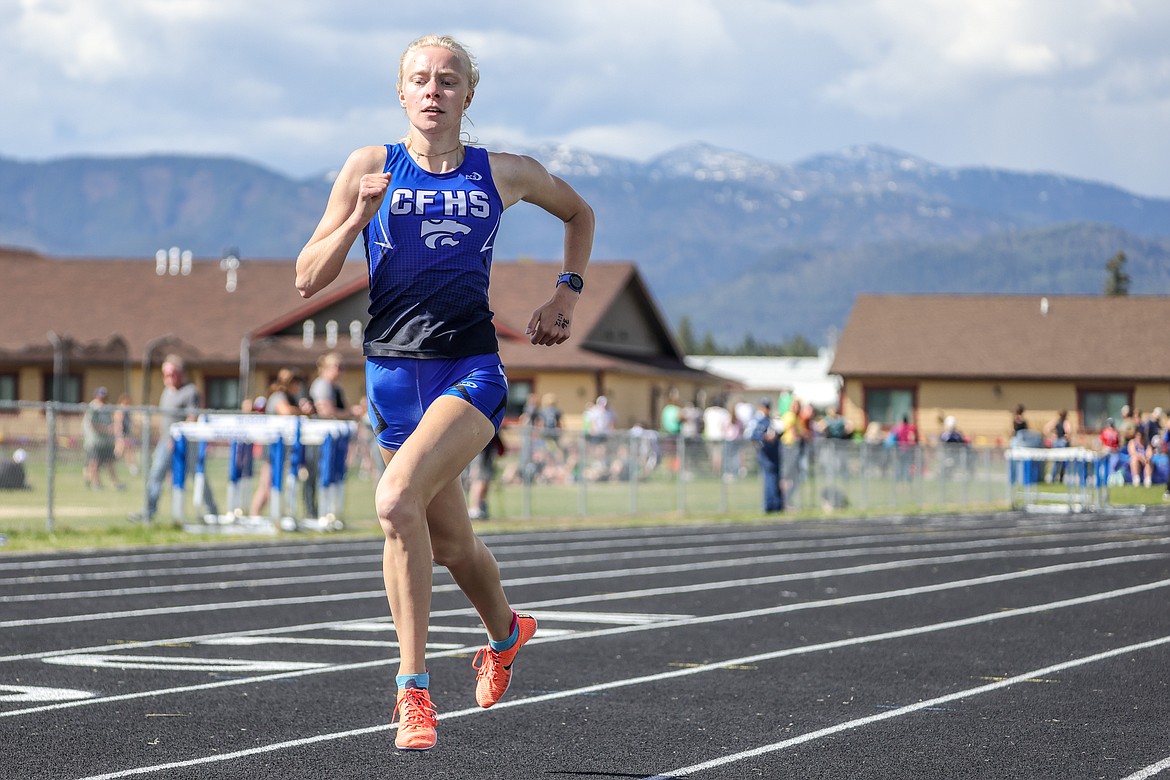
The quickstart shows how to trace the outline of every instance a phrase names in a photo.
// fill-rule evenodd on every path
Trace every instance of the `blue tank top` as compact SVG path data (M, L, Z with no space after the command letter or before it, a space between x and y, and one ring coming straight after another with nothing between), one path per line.
M363 231L369 273L370 305L363 352L367 356L428 358L457 357L498 352L498 343L487 299L493 244L504 208L491 176L487 150L468 145L463 163L454 171L436 174L420 169L402 143L388 145L384 171L392 174L387 194L378 212Z

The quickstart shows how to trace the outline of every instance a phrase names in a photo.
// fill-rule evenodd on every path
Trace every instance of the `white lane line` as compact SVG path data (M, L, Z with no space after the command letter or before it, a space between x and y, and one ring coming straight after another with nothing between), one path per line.
M754 565L877 555L910 554L920 552L979 548L1001 544L1015 544L1015 540L979 540L974 542L892 546L888 547L828 550L802 553L786 553L632 568L615 569L508 579L504 585L546 584L637 575L642 576ZM70 602L82 598L114 597L123 598L128 596L278 586L377 578L377 571L327 575L314 575L225 583L217 582L80 592L70 592L0 597L0 603L58 601ZM303 602L296 596L291 601L279 599L188 605L154 608L161 611L141 610L73 615L0 622L0 628L103 619L146 614L165 614L167 610L186 612ZM1054 554L1051 550L1089 552L1117 549L1170 545L1170 538L1160 539L1143 539L1040 550L1024 550L1022 554ZM360 591L353 594L333 594L329 596L313 596L308 600L343 600L347 598L365 598L382 591ZM542 560L540 565L562 565L580 560L555 558ZM1005 557L1021 553L1006 550L989 553L983 557ZM451 590L455 585L435 585L435 591ZM602 555L601 560L613 560L614 556ZM509 570L508 564L500 564L501 570Z
M212 673L275 673L325 668L329 664L314 662L288 661L268 661L248 659L218 659L172 656L151 656L96 654L63 656L45 660L47 663L76 667L176 671L190 671Z
M1038 536L1013 536L877 547L866 547L869 541L883 541L890 535L838 540L710 545L700 548L692 547L574 555L499 562L501 569L515 569L656 558L664 558L813 548L818 552L792 553L793 559L852 556L868 553L877 555L946 550L978 549L999 546L1038 545L1053 541L1067 542L1078 539L1101 537L1101 533L1082 531L1075 533L1053 534ZM345 572L266 578L119 588L87 591L81 590L0 596L0 603L40 602L213 590L220 591L236 588L279 587L323 582L374 579L380 576L381 555L322 560L304 559L288 561L287 567L308 567L378 563L376 567L358 572ZM190 574L222 574L253 571L263 568L286 568L285 562L263 564L160 569L109 574L109 578L168 577ZM38 581L37 576L15 579L7 584L45 584L48 580ZM66 581L90 581L71 575L58 575ZM1170 544L1170 537L1161 542ZM436 573L445 571L436 566ZM1160 540L1145 540L1154 544Z
M1036 679L1049 677L1063 671L1169 644L1170 635L1118 648L1025 672L1002 680L926 700L910 705L841 723L778 742L652 776L646 780L671 780L788 748L893 718L940 706L951 702L984 694ZM749 664L757 662L747 658L724 662L711 668Z
M43 570L55 568L118 565L129 563L175 562L254 557L258 558L280 556L276 561L254 561L240 564L246 566L256 563L282 563L289 554L304 556L308 552L335 552L351 550L367 550L382 543L382 536L371 536L367 541L276 545L269 546L262 544L239 548L213 545L197 550L63 558L41 558L34 560L0 562L0 571ZM606 533L601 529L590 531L553 531L542 534L483 535L495 550L520 553L535 552L547 549L595 549L599 547L639 545L652 546L664 543L691 544L712 540L775 538L778 533L788 532L789 528L777 526L759 530L727 530L696 533L694 528L684 529L690 532L678 535L664 534L646 535L646 531L655 529L636 529L641 535L620 532L631 529L612 529L613 533ZM920 528L909 531L895 531L881 536L908 536L924 534ZM978 532L978 528L961 527L955 530ZM550 541L523 543L527 540L546 539ZM570 538L584 541L565 541Z
M1046 677L1066 670L1141 651L1170 643L1170 635L1021 673L1004 680L948 694L907 706L839 724L777 743L655 776L650 780L668 780L764 754L932 707L1002 689L1040 677ZM698 674L734 666L750 665L792 654L788 650L729 659L719 662L646 676L617 680L574 689L501 702L488 711L477 707L440 714L439 720L452 720L517 707L524 707L545 702ZM382 724L373 726L319 735L309 738L271 744L234 752L151 766L139 767L78 779L83 780L112 780L181 768L219 763L326 741L342 739L396 729L395 725ZM805 652L840 644L828 643L820 647L799 648Z
M276 645L295 645L318 646L398 648L398 641L384 640L373 640L283 637L253 637L228 637L206 640L200 644L215 646L235 646L242 647ZM455 643L437 643L428 641L425 647L429 650L448 650L460 648L466 649L471 646ZM44 659L49 663L53 659ZM95 654L87 657L97 657Z
M298 558L282 557L276 560L247 561L233 564L163 567L151 569L105 571L18 577L0 579L0 584L24 584L41 582L72 581L201 573L222 573L297 566L327 566L381 561L381 552L373 554L306 558L304 553L318 550L335 553L356 546L351 544L338 544L336 548L323 545L275 548L281 552L296 553ZM777 530L768 531L689 534L684 536L635 539L620 539L516 545L505 543L492 545L493 552L517 554L540 552L554 549L560 552L576 549L596 550L600 548L637 545L656 546L667 540L670 544L694 546L705 542L768 539L781 543L785 539L776 539ZM141 563L230 558L273 555L274 548L256 547L229 551L222 556L212 551L202 551L195 556L158 554L111 556L90 559L78 558L63 560L48 559L5 564L0 562L0 571L8 569L37 569L70 566L125 565L129 563ZM359 550L377 549L382 541L380 537L361 544ZM875 535L869 538L874 541L896 537L908 537L906 532ZM973 529L957 535L977 534L978 530ZM851 541L851 537L842 537L839 541ZM803 540L788 540L795 544Z
M749 549L817 549L835 546L853 547L892 540L937 539L940 535L952 538L950 543L959 544L962 537L973 536L983 539L988 531L1010 531L1015 529L959 528L944 528L939 529L906 531L810 539L777 539L774 531L692 535L632 540L641 545L662 544L664 540L672 545L688 545L686 550L631 551L612 554L627 557L679 554L697 549L698 543L761 539L773 541L751 545ZM221 574L271 569L339 566L381 562L381 554L303 557L307 550L319 549L337 552L324 544L301 548L278 548L302 554L297 558L250 561L233 564L163 567L150 569L120 570L0 578L0 585L20 585L205 574ZM491 546L496 556L540 552L630 546L630 540L615 539L598 541L512 545L506 543ZM1116 534L1118 529L1095 529L1076 524L1076 533L1057 533L1061 528L1040 527L1021 529L1021 533L998 538L1005 543L1038 543L1052 539L1071 539ZM137 561L172 560L162 555L123 556L92 559L103 564L124 564ZM1121 529L1128 535L1146 533L1165 533L1164 524ZM228 551L235 554L220 557L244 557L248 554L269 555L271 547ZM742 548L742 545L707 545L701 548L704 553ZM563 561L604 559L613 555L587 556L551 559L557 562ZM541 559L504 562L511 566L543 565ZM24 568L42 568L39 562L24 562L14 565ZM86 559L70 559L78 565L97 565ZM61 561L46 560L45 564L52 566L64 565ZM379 540L371 540L362 549L374 546ZM999 543L994 539L984 539L985 543ZM208 554L200 552L199 561ZM1036 531L1045 531L1045 535L1036 535ZM353 545L337 545L348 549Z
M1106 564L1094 562L1087 564L1071 564L999 575L992 575L937 584L806 603L794 604L664 622L578 632L554 640L537 636L528 644L568 641L722 622L890 599L1015 580L1039 575ZM266 675L237 680L221 680L215 682L107 696L76 703L71 702L0 712L1 718L86 705L155 697L301 677L319 673L356 671L396 664L399 659L389 658L365 662L331 666L319 670ZM1019 608L884 634L836 641L822 647L842 647L863 642L936 631L1087 604L1154 590L1170 586L1170 579L1075 598ZM431 659L463 655L465 651L457 650L430 654ZM823 646L805 646L783 652L798 655Z
M1148 766L1134 774L1128 776L1121 780L1146 780L1170 768L1170 756L1158 763Z
M223 610L326 603L330 602L384 598L384 589L334 594L260 599L88 613L73 615L0 621L0 628L10 628L131 618ZM821 571L821 575L845 573L865 573L940 564L960 563L1017 557L1036 557L1092 553L1159 545L1163 543L1144 539L1075 547L994 551L950 556L910 559ZM781 556L701 562L687 564L505 579L502 584L507 588L535 585L542 586L552 582L579 582L631 576L649 576L666 573L692 572L702 569L729 568L751 563L787 561L790 556ZM799 572L793 574L775 575L776 579L760 579L760 583L786 581L790 579L807 579L817 572ZM459 586L452 584L434 585L432 591L436 593L457 591ZM821 553L813 558L847 557ZM0 657L0 663L18 656Z

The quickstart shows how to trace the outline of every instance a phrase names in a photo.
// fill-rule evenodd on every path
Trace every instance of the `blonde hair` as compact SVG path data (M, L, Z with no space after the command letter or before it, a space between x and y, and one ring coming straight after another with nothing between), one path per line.
M405 65L410 54L419 48L432 47L438 47L446 49L456 55L462 64L467 78L470 91L474 91L479 81L480 73L475 59L465 46L450 36L443 36L431 34L421 37L410 43L401 56L396 87L401 92Z
M329 352L318 357L316 364L319 372L323 371L326 367L331 366L341 368L343 362L342 357L339 352Z

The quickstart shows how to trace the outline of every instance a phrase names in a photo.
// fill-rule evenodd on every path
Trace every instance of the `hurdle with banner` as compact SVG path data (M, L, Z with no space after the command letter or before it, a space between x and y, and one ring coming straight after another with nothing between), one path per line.
M1101 511L1109 507L1108 458L1092 450L1078 447L1046 448L1036 447L1011 447L1004 452L1009 471L1010 503L1013 509L1048 512L1088 512ZM1059 480L1048 482L1049 473L1061 475Z
M229 415L206 415L195 421L172 424L169 434L174 440L172 464L172 517L188 530L201 532L222 530L255 533L274 533L278 530L339 530L343 527L344 485L349 444L358 429L354 421L322 420L297 416ZM227 444L230 455L228 474L226 514L218 515L204 512L202 484L206 474L207 449L210 444ZM244 505L250 496L254 462L253 447L265 444L271 469L271 491L268 517L244 515ZM301 486L301 467L305 461L305 447L321 448L316 477L318 517L302 517L303 507L298 507L298 490ZM199 447L193 476L192 505L198 522L186 524L186 486L188 449L193 446Z

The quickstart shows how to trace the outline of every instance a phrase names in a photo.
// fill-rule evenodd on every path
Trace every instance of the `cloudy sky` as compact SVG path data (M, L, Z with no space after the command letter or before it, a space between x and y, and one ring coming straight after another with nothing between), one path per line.
M463 38L481 62L482 80L470 113L475 137L494 146L552 141L639 161L697 140L785 164L857 144L882 143L947 166L991 166L1058 173L1112 183L1145 195L1170 197L1170 2L1155 0L491 0L408 3L391 0L0 0L0 156L35 161L76 154L131 155L155 152L215 153L250 159L290 175L306 176L337 168L353 147L399 139L406 127L393 89L398 57L409 40L432 31Z

